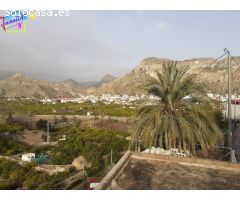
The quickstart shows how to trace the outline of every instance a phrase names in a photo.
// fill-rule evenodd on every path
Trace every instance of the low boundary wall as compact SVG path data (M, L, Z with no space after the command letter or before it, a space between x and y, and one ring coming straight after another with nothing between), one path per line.
M167 156L167 155L154 154L150 154L138 153L135 152L131 154L131 158L135 159L144 160L161 161L176 162L184 165L188 165L200 167L213 168L228 170L240 171L240 164L238 163L232 163L225 161L212 160L208 159L203 159L195 157L179 157L171 155Z

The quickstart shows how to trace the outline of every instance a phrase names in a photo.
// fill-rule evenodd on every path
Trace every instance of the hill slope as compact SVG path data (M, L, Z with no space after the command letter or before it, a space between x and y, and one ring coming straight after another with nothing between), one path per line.
M95 87L100 87L102 84L110 82L116 79L116 77L110 74L106 74L100 81L94 81L80 82L80 85L85 88L89 88L93 87L97 88Z
M49 97L53 98L60 97L76 97L81 93L96 94L100 95L104 93L117 94L133 94L131 95L147 93L144 86L149 76L154 77L156 74L156 70L161 70L164 62L172 60L152 57L141 60L139 65L130 72L120 78L116 78L111 75L107 75L99 82L92 87L83 88L76 81L69 79L65 81L55 82L40 80L35 80L29 77L19 73L5 80L0 80L0 96L11 97L20 97L24 96L27 97L40 98ZM196 73L198 81L204 83L209 91L220 94L225 94L227 90L227 59L220 60L212 64L214 62L215 58L197 58L183 61L178 61L178 64L183 66L187 65L190 69L189 73ZM233 91L235 94L240 85L240 65L236 65L240 62L240 57L233 57L236 62L232 61L233 87Z
M60 97L71 97L76 96L81 92L83 91L79 84L76 82L72 80L68 80L60 82L54 82L39 80L34 80L31 78L22 74L18 73L13 76L9 78L4 80L0 80L0 96L13 97L25 97L40 98L49 97L53 98Z
M116 79L111 82L103 84L100 88L96 89L92 88L88 90L88 93L95 93L100 94L104 93L119 94L139 94L146 93L143 86L149 76L153 77L156 75L155 70L162 70L162 64L167 61L172 61L168 59L163 59L153 57L142 60L138 66L121 78ZM213 58L196 58L198 59L193 59L181 61L178 62L179 65L186 66L186 65L190 67L190 73L196 73L198 81L203 82L206 86L209 91L222 94L226 93L227 83L227 59L222 60L218 61L211 65L215 59ZM236 63L232 61L233 73L233 88L234 90L238 88L240 84L240 67ZM235 60L240 63L240 57L234 57Z

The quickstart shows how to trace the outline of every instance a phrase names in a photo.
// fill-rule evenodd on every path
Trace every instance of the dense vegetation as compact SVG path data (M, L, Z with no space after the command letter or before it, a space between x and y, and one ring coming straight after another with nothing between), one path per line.
M101 103L92 104L91 102L79 103L63 103L49 104L45 104L37 102L27 102L21 101L17 102L1 101L0 104L1 112L9 113L7 112L11 111L13 114L18 113L28 113L30 118L32 114L33 115L86 115L88 111L93 113L91 114L98 116L98 115L121 116L132 116L134 113L134 109L131 109L130 106L124 106L117 104L110 104L108 105Z
M162 72L157 72L157 78L151 78L148 85L147 84L148 93L160 97L152 105L144 104L140 107L137 114L138 118L133 135L134 142L135 141L140 139L146 147L157 146L165 149L176 148L180 150L189 151L194 155L196 148L201 148L202 151L206 151L214 146L218 140L221 140L223 135L219 127L215 116L218 111L214 106L214 102L208 97L202 84L196 82L196 74L188 75L188 67L177 67L177 63L173 62L163 63Z
M5 123L4 124L0 124L0 133L5 133L3 132L8 133L16 133L18 131L23 131L25 127L24 125L16 123L11 124Z
M30 150L30 146L27 145L22 143L6 137L0 136L0 154L9 155L17 154L20 153L25 152L29 150Z
M35 167L34 163L31 163L24 166L20 166L20 165L12 161L4 159L0 159L0 189L32 189L56 189L56 184L66 177L68 174L67 172L63 172L59 173L56 175L51 175L51 176L44 172L37 171L33 168Z
M44 130L48 129L47 128L47 125L48 121L46 120L41 119L37 121L36 124L37 129Z
M111 157L111 149L113 154L113 163L116 163L127 149L129 145L128 141L125 138L130 135L128 133L112 130L98 129L82 128L76 126L72 127L61 128L57 133L59 137L62 135L67 135L67 139L65 141L61 141L55 146L32 147L5 137L0 137L0 153L7 155L25 152L34 152L38 155L52 153L48 154L50 158L48 162L50 164L59 164L63 165L67 164L71 164L73 160L79 156L83 156L90 165L87 169L88 176L104 176L107 172L109 170ZM11 161L3 159L0 159L0 189L16 189L20 188L31 189L57 189L55 184L65 177L67 177L67 173L61 173L57 175L51 176L46 173L37 171L34 168L34 163L28 164L25 166L21 166Z
M51 158L53 164L70 164L77 157L81 155L89 162L91 163L92 167L88 171L89 175L102 175L107 166L109 166L110 162L110 153L112 148L113 154L113 162L116 163L120 158L124 152L128 147L128 143L125 138L129 134L117 131L100 129L88 129L90 128L85 129L77 127L73 127L71 128L63 128L61 131L62 135L67 133L67 140L59 142L57 146L51 149L52 153Z
M10 114L9 112L8 116L5 121L1 121L0 126L0 154L9 155L20 153L21 153L30 149L30 146L27 145L17 141L11 138L11 134L13 133L17 133L19 131L23 131L26 126L25 124L17 123L12 116L11 112Z

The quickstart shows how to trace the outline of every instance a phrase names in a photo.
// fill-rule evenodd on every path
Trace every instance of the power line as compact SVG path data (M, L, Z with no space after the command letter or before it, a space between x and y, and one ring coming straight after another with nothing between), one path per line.
M217 58L211 63L207 66L201 69L198 73L201 72L212 65L217 61L227 55L227 52L225 52L225 53ZM181 66L179 67L183 67L183 66L179 61L178 64ZM239 64L239 66L240 66L240 65Z
M240 69L240 64L230 53L231 58L239 67Z
M198 72L201 72L205 70L205 69L210 67L211 66L220 59L227 55L227 52L225 52L225 53L217 58L211 63L207 66L203 68Z
M240 70L240 64L230 53L231 61L232 59L235 63L235 65L236 63L239 68ZM236 88L232 88L236 90L234 91L238 90L236 86L234 87ZM232 71L232 77L234 77L233 70Z
M211 64L204 68L208 68L209 67L214 63L225 56L226 55L227 55L226 51L224 54L214 60Z

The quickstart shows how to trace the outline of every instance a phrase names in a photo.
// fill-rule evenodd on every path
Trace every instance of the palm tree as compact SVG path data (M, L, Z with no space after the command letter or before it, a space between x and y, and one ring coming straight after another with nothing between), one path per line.
M151 78L147 84L148 94L154 95L157 98L150 103L143 103L138 110L134 130L132 135L133 141L140 139L145 147L160 147L165 149L176 148L186 151L187 150L194 154L197 145L205 152L216 143L222 134L215 121L215 109L212 104L213 102L207 95L202 84L196 82L196 75L188 73L189 67L177 67L177 62L167 62L163 64L162 71L157 71L156 74L157 78Z

